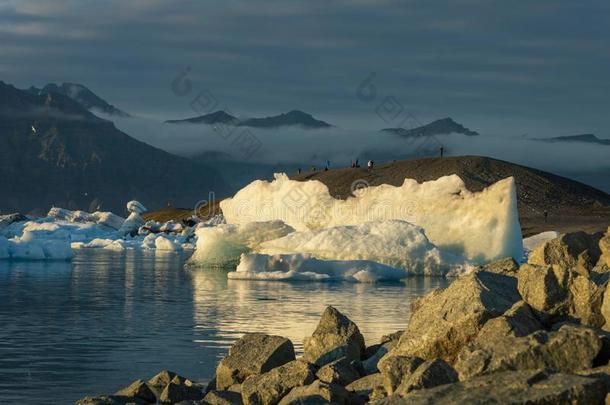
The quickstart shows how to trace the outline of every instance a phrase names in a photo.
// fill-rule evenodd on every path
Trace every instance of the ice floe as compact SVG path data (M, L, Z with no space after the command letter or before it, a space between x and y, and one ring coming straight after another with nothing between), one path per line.
M499 181L478 193L469 191L462 180L456 175L442 177L436 180L422 183L406 178L401 186L382 185L360 189L355 192L356 196L342 200L333 198L324 184L316 180L303 182L291 180L284 174L277 174L272 182L257 180L237 192L233 198L223 200L220 205L228 224L245 224L249 222L280 220L299 231L317 230L345 225L357 225L371 221L381 221L394 219L403 220L422 227L430 241L439 248L481 263L509 256L519 260L523 257L522 238L518 216L515 183L512 177Z
M258 248L263 242L283 237L295 231L292 227L288 226L281 221L268 221L266 222L252 222L238 225L228 224L223 224L208 227L204 226L198 228L195 232L197 239L195 252L189 260L190 265L228 266L237 264L241 254Z
M555 231L547 231L540 233L523 239L523 247L526 252L530 252L540 245L548 241L559 237L559 232Z

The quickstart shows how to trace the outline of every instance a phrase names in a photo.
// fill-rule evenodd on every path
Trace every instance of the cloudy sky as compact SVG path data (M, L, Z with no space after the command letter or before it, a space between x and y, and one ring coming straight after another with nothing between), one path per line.
M273 114L298 108L339 126L353 128L379 128L389 126L375 110L389 96L421 121L450 116L474 130L499 134L546 136L590 132L610 138L610 3L606 0L501 1L489 0L402 1L364 0L252 1L68 0L58 1L0 0L0 79L20 87L67 81L82 83L122 109L144 117L175 118L193 115L188 103L192 94L180 98L170 90L173 79L189 67L194 91L208 90L222 106L239 115ZM356 96L360 83L374 72L375 95L372 100Z

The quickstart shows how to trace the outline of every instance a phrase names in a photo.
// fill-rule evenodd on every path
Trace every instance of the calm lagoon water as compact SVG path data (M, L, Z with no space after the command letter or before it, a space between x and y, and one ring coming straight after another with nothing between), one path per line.
M228 280L223 270L184 268L185 256L135 252L119 253L99 251L79 252L71 263L0 262L0 404L69 404L86 395L110 394L138 378L147 379L165 367L197 381L207 381L214 373L215 366L231 344L245 332L263 332L290 337L298 351L302 351L302 339L312 333L325 306L334 305L357 323L369 344L377 343L381 336L404 328L409 316L410 301L431 289L446 286L449 281L439 278L410 278L403 283L385 284L358 284L342 282L275 282Z

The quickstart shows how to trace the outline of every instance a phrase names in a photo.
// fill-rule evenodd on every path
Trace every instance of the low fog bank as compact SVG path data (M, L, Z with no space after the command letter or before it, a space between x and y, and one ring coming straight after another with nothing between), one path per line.
M227 163L233 160L251 167L261 166L270 172L278 168L310 170L312 166L323 168L329 160L332 168L349 166L352 160L357 159L364 165L369 158L379 163L421 156L436 156L442 145L446 155L482 155L504 160L570 177L601 189L610 193L610 164L608 160L610 146L581 143L550 143L533 140L534 136L499 136L492 134L483 134L474 137L455 134L437 136L426 139L402 138L393 134L370 130L335 128L316 130L292 128L271 129L222 127L216 128L208 125L166 124L153 119L137 118L112 118L116 126L133 137L157 147L179 155Z

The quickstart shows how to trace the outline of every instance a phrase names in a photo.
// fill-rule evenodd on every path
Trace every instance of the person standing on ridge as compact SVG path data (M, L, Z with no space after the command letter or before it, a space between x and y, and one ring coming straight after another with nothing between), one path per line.
M442 145L440 148L440 157L442 158L444 154L444 148Z

